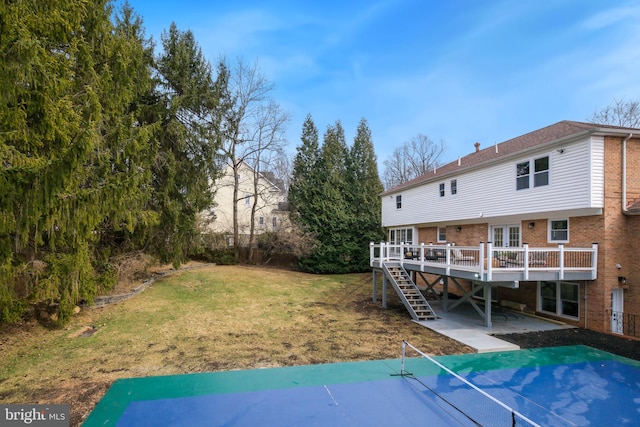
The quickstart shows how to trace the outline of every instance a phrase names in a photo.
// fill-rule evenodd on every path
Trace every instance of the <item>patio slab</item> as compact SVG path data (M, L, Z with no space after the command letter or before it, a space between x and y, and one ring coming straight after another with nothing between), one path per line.
M521 349L517 345L497 338L493 335L516 333L523 333L558 329L573 328L573 326L536 318L514 311L501 308L495 310L492 316L492 328L486 328L485 322L469 303L464 303L447 312L443 310L440 301L429 301L438 318L436 320L416 321L416 323L455 340L472 348L479 353L516 350Z

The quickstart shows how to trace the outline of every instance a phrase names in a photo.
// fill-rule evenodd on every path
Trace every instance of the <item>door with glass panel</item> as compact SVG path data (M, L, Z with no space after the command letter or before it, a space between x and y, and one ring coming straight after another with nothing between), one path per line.
M521 245L521 234L519 225L496 225L491 227L492 246L500 251L494 252L494 258L498 259L503 267L509 262L511 258L515 259L518 255L505 249L510 248L519 248Z
M611 332L619 334L623 334L623 329L624 293L624 289L613 289L611 295Z
M398 245L402 244L409 245L413 245L413 228L407 228L405 229L391 229L389 232L389 242L393 245ZM391 249L390 256L400 256L400 247L395 247Z
M498 248L521 247L521 234L519 225L498 225L496 226L492 226L492 242L494 247Z

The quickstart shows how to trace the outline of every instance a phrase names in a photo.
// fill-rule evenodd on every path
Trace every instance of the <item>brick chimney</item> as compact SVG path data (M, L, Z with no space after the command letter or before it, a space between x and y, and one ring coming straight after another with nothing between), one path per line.
M477 152L481 151L480 150L480 145L482 145L478 142L477 141L474 145L476 153Z

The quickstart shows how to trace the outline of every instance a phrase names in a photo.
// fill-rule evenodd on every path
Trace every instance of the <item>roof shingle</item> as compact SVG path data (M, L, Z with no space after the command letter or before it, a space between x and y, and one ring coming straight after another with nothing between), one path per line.
M615 126L588 123L565 120L494 145L467 155L414 179L401 184L384 192L383 194L394 193L400 190L439 179L449 173L466 169L488 162L547 143L583 133L588 134L608 129L621 131L626 129L640 133L640 129L626 128Z

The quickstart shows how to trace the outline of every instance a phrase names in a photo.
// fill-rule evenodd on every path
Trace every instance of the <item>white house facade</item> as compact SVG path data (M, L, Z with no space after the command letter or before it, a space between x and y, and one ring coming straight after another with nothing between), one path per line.
M273 177L268 178L269 174L256 173L251 167L242 162L238 169L238 185L237 200L234 200L234 185L233 168L226 166L223 175L214 183L215 196L214 200L215 206L201 215L204 223L204 233L220 233L229 236L233 236L233 207L235 202L237 208L239 232L240 236L246 236L250 233L251 217L251 210L257 198L254 226L255 235L270 231L277 231L287 224L288 218L288 210L286 206L286 196ZM254 180L257 180L257 192L254 185ZM229 240L227 244L232 244L233 240Z

